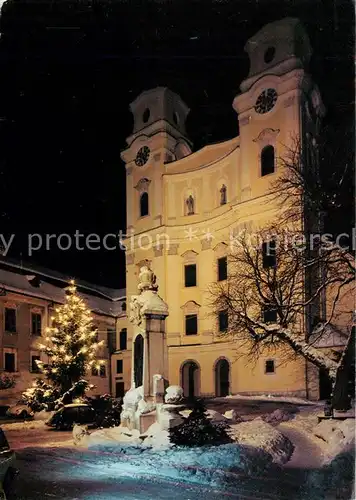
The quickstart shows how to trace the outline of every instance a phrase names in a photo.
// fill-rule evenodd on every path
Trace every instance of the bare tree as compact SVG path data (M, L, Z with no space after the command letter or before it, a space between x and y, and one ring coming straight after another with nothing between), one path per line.
M343 208L350 209L353 202L354 182L355 178L354 173L354 125L353 121L338 129L326 127L317 138L308 135L302 143L300 136L292 137L289 145L283 145L283 154L277 160L279 174L272 183L269 194L280 210L281 222L294 222L303 220L306 230L314 231L323 229L324 218L328 218L332 226L344 215ZM352 211L349 211L350 226L353 226ZM338 229L341 224L337 223Z
M314 255L310 256L303 232L282 230L277 225L252 232L245 230L235 237L234 245L228 258L229 272L226 281L212 284L210 288L211 305L214 316L223 313L228 315L228 327L224 333L235 338L239 345L239 350L251 359L255 359L264 349L278 348L280 350L287 346L286 352L301 355L318 367L325 369L331 381L335 383L339 362L337 357L326 354L314 346L315 341L324 333L326 325L331 324L341 291L354 281L355 266L351 256L347 250L328 241L319 243L319 251ZM332 304L319 332L311 343L306 324L306 312L309 304L322 299L324 290L332 287L334 291ZM305 274L315 272L317 276L322 266L323 270L322 278L313 288L312 293L306 293L305 284Z

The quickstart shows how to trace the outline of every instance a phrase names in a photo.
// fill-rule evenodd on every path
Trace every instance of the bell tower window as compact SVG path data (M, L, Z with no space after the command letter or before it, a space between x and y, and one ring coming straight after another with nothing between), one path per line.
M271 46L267 48L264 54L264 60L266 64L270 63L274 59L275 53L276 52L275 47Z
M142 119L144 123L147 123L150 117L150 109L148 108L147 107L143 113L142 118Z
M148 215L149 213L149 197L147 192L143 192L140 196L140 216L143 217Z
M179 123L179 116L177 112L175 111L173 114L173 120L176 125L180 124Z
M274 147L271 145L267 145L262 149L261 154L261 176L265 176L274 173L275 169L275 156Z

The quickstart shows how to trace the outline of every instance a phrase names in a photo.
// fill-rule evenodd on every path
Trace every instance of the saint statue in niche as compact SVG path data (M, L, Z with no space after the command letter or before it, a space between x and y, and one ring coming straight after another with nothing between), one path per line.
M187 209L187 214L190 215L194 214L194 199L192 195L190 194L186 201Z
M223 205L227 203L227 188L225 184L223 184L220 190L220 205Z

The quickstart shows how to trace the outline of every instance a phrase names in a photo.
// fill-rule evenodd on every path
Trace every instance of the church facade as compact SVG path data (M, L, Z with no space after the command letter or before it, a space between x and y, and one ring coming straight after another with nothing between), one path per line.
M307 34L297 19L287 18L265 26L244 46L250 58L250 71L239 87L241 91L232 103L239 126L239 136L194 152L186 130L189 108L178 95L168 88L160 87L143 92L130 104L135 126L121 155L126 165L127 222L126 255L126 290L115 290L77 281L78 289L92 311L99 338L106 343L100 356L107 360L105 369L88 374L97 394L110 392L117 397L124 396L134 381L132 371L133 345L141 332L130 319L130 303L137 294L141 267L146 266L155 274L159 295L169 307L165 322L164 367L168 367L169 385L181 385L186 396L214 396L268 394L298 396L313 399L324 399L322 374L302 357L286 355L286 348L260 355L252 365L243 354L240 344L223 333L228 319L223 311L212 314L209 286L213 283L226 281L229 271L229 257L240 229L253 232L280 218L280 208L275 198L270 196L270 187L282 167L278 160L297 143L310 154L317 137L321 119L325 112L319 90L308 73L311 49ZM63 303L69 278L56 272L0 259L0 374L15 379L16 385L8 388L1 386L2 405L18 400L22 392L38 375L34 362L41 357L39 346L54 307ZM352 288L340 296L335 312L336 329L329 325L327 338L319 338L313 346L329 350L341 350L347 341L351 315L356 307ZM155 363L146 362L145 369L149 374L160 366L157 344L149 347ZM311 333L303 321L299 331Z
M160 87L145 91L132 102L131 109L134 119L134 128L122 157L126 165L127 190L126 289L127 303L135 293L140 267L147 264L156 274L160 295L169 305L169 315L166 321L166 335L169 359L169 383L182 386L186 395L223 396L230 394L287 394L305 397L318 397L315 381L308 380L309 369L305 360L298 358L285 363L278 353L259 359L253 366L239 355L239 346L221 334L223 318L212 317L207 290L211 282L224 280L228 271L228 256L234 236L242 228L262 227L278 218L278 207L269 194L271 183L279 171L278 158L296 141L312 140L317 131L324 109L319 91L308 73L308 65L312 52L307 34L297 19L287 18L267 25L246 43L245 49L250 58L250 71L240 86L241 93L234 99L233 105L239 125L239 136L221 143L206 146L194 153L185 126L189 108L171 89ZM125 390L130 389L131 351L136 334L133 325L127 323L127 350L115 353L112 367L120 361Z

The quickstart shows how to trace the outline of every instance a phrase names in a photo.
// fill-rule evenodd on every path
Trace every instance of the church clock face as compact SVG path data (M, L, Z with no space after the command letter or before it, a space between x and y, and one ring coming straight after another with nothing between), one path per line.
M277 100L278 95L275 89L270 88L262 91L262 92L258 97L256 101L255 107L254 107L256 112L260 114L264 114L270 111L274 106Z
M142 146L137 153L135 161L135 164L138 166L142 166L146 164L149 158L150 154L150 150L148 146Z

